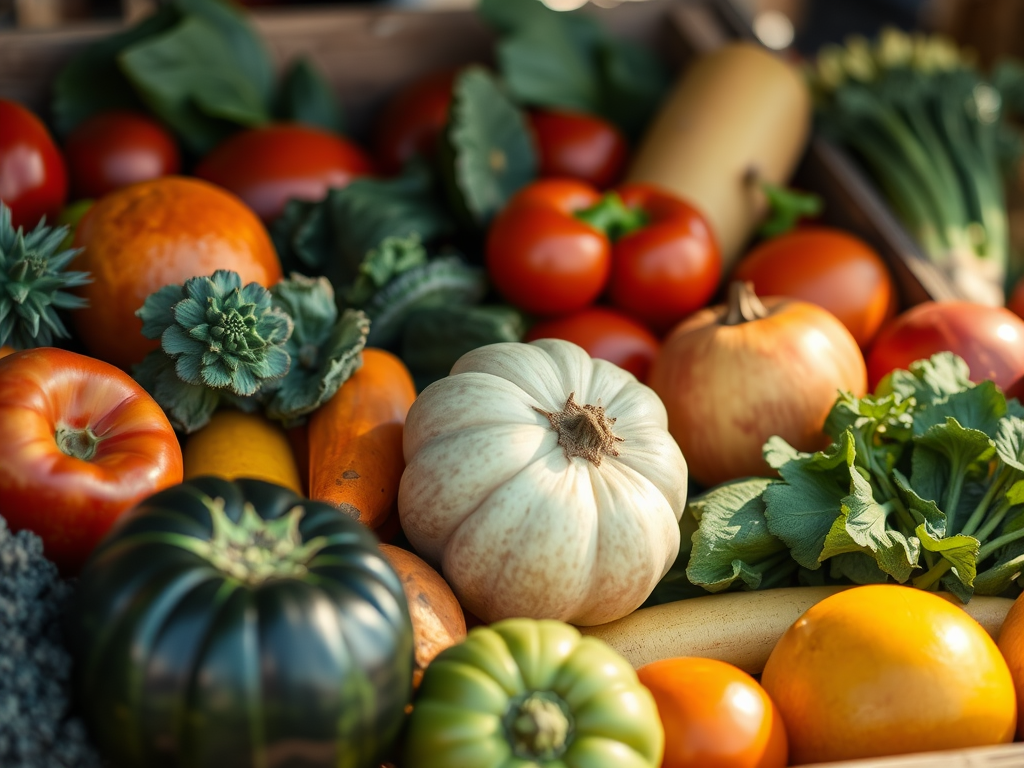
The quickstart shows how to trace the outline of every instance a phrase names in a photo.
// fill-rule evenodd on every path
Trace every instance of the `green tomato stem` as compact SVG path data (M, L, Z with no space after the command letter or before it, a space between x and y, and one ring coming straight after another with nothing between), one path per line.
M57 445L61 452L71 457L85 461L91 461L95 455L100 439L89 427L78 429L60 426L56 429L55 438Z
M614 243L623 237L641 229L649 224L649 218L646 212L641 209L626 206L619 194L613 191L609 191L599 201L592 206L574 212L574 217L603 233Z

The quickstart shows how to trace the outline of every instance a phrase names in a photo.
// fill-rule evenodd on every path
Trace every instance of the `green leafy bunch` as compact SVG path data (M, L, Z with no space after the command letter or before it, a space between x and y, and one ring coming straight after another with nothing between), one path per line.
M85 307L88 301L67 291L92 281L88 272L66 270L70 263L81 250L62 247L68 232L68 227L51 228L42 221L29 233L13 226L11 210L0 200L0 346L7 345L20 349L51 345L55 338L65 338L69 335L57 311Z
M55 78L52 111L58 133L65 134L92 115L118 108L149 112L170 128L190 151L201 156L240 128L260 126L274 120L294 120L340 132L343 128L341 110L330 87L306 59L295 59L280 81L275 80L273 59L242 9L224 0L172 0L127 30L101 39L73 57Z
M873 394L860 398L843 393L831 410L825 428L833 443L815 454L799 452L779 437L770 438L763 451L767 461L779 474L779 479L745 478L713 488L690 502L688 512L698 523L684 570L687 582L713 592L734 588L756 589L791 584L906 582L922 589L945 589L966 602L974 595L1019 594L1024 563L1024 405L1008 399L992 381L972 384L965 361L948 352L888 374ZM681 561L670 578L681 590Z
M315 279L296 274L268 289L254 282L243 286L237 273L220 269L211 276L190 278L182 285L168 285L149 296L136 314L143 320L143 335L160 340L161 348L150 353L135 370L135 376L165 410L175 427L187 433L202 428L222 402L249 412L263 407L271 418L293 425L331 398L344 381L359 367L370 324L364 312L350 311L339 315L330 283L324 278Z
M1009 232L1003 178L1021 156L1021 133L1007 117L1024 89L1024 71L1016 65L1000 66L990 77L976 68L970 55L942 37L887 29L874 41L853 35L844 46L828 45L820 51L808 73L816 104L817 123L823 134L851 150L877 184L892 209L933 264L965 298L988 304L1002 305L1006 288L1021 270L1010 262Z

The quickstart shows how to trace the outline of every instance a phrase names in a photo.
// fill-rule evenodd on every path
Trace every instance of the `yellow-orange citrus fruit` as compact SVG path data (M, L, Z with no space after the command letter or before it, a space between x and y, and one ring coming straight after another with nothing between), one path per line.
M982 746L1012 741L1016 723L1016 701L1011 673L991 636L964 610L934 594L904 586L885 584L857 587L829 597L812 607L788 629L771 653L760 681L780 710L789 739L792 765Z
M256 282L268 287L282 279L280 263L265 228L253 212L232 194L200 179L170 176L125 187L104 196L86 213L76 230L74 246L85 249L73 262L73 269L89 271L94 281L77 291L90 302L88 307L71 313L76 332L91 355L127 369L160 343L141 334L142 324L135 314L148 295L169 284L181 284L190 277L213 274L218 268L238 272L243 283Z
M1012 606L1006 617L998 635L998 647L1003 656L1012 676L1017 694L1018 719L1017 732L1018 738L1024 739L1024 601L1019 596Z

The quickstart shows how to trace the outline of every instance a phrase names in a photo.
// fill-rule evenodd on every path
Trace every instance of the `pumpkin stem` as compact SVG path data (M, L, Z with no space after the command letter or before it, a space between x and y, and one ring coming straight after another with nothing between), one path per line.
M214 531L210 541L196 541L197 553L230 577L251 585L256 585L273 578L299 577L306 572L308 563L327 543L322 536L303 543L299 523L305 512L304 506L296 506L286 514L272 520L262 518L251 503L245 503L239 522L234 522L226 515L223 498L209 500L208 506Z
M573 722L567 706L559 696L545 691L535 691L512 700L504 718L507 735L514 754L523 760L544 762L558 759L566 752L571 741Z
M729 295L726 315L723 321L724 325L736 325L764 318L771 314L754 292L753 282L747 281L733 281L729 287Z
M566 457L570 459L577 456L585 458L596 466L600 466L603 455L619 456L614 444L624 440L613 433L612 428L617 419L606 416L604 407L588 404L580 405L575 400L575 393L571 392L562 410L558 412L550 412L534 407L535 410L547 417L552 427L558 434L558 444L562 446Z
M61 426L56 429L55 438L59 450L68 456L85 461L89 461L94 457L100 438L88 427L81 429L70 428Z

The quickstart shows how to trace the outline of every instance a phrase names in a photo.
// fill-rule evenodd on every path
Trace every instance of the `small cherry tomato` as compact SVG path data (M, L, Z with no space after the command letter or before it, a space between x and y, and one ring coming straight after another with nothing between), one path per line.
M684 200L650 185L628 184L617 189L626 208L644 212L647 224L619 238L614 245L609 291L610 302L659 333L666 332L685 317L706 305L715 293L722 274L722 261L717 242L707 221L699 211Z
M719 660L693 657L676 657L650 663L637 670L638 677L654 696L665 733L665 752L661 768L783 768L787 765L788 741L780 713L765 691L749 674L730 664Z
M44 215L51 222L56 218L67 198L68 182L65 162L46 127L38 117L17 102L0 99L0 199L11 209L13 226L32 230Z
M611 245L606 235L572 214L599 203L600 195L594 188L582 182L568 179L550 179L535 182L520 190L494 220L488 233L486 259L488 273L496 289L513 305L527 312L543 316L565 315L581 309L592 303L604 290L611 269Z
M950 351L964 359L970 370L970 377L975 383L990 379L1006 391L1024 372L1024 321L1005 308L988 306L965 301L931 301L916 305L894 318L881 329L866 356L870 389L874 390L880 380L893 369L905 369L914 361L927 358L941 351Z
M180 166L180 154L174 138L160 123L145 115L126 111L113 111L95 115L78 125L68 136L64 147L74 199L98 198L114 190L130 184L178 173Z
M758 296L785 296L814 303L831 312L848 328L862 349L868 346L884 323L896 313L897 293L890 270L875 250L862 240L842 230L819 226L806 226L765 241L750 251L735 268L732 279L752 282Z
M244 130L227 139L206 155L195 170L195 175L235 193L265 222L271 221L281 213L289 199L316 201L323 199L330 188L342 188L355 178L374 172L371 161L364 151L349 140L325 130L295 123L288 123Z
M645 381L648 370L659 349L659 341L644 325L615 309L593 305L566 316L541 321L532 326L523 339L527 342L542 338L555 338L570 341L582 347L591 357L609 361L632 373L639 381Z
M412 83L395 94L382 110L376 124L373 147L375 160L382 173L396 175L408 161L417 155L429 156L434 152L437 141L447 123L457 70L445 70L430 74Z
M624 168L628 154L628 146L625 138L616 126L601 118L582 113L557 110L537 110L530 113L529 117L539 153L539 176L544 177L571 177L589 183L602 190L617 182Z

